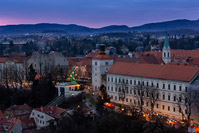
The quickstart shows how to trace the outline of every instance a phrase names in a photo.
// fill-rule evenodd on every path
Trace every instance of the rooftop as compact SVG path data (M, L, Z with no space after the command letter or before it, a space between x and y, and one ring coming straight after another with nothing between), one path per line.
M126 75L133 76L144 77L160 79L169 80L173 80L189 82L198 74L199 69L198 67L194 67L178 65L162 65L148 64L132 63L120 62L116 62L108 71L107 73L113 74Z
M50 107L46 107L36 108L35 110L42 112L51 116L58 119L62 118L66 113L66 110L58 107L56 106L52 106Z

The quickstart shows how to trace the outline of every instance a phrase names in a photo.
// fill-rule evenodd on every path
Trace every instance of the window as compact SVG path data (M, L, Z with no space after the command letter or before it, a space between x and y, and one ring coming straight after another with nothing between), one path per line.
M168 106L168 111L170 111L170 106Z
M159 99L159 93L157 93L157 99Z
M126 93L129 93L128 87L126 87Z
M124 78L122 81L124 81L121 83L125 83L125 82Z
M115 100L117 100L117 96L115 96Z
M185 87L185 92L187 92L187 87Z
M97 62L95 62L95 65L97 65Z
M128 84L128 78L126 81L126 84Z
M113 82L113 78L111 78L111 82Z
M130 84L132 85L132 80L130 80Z
M130 103L132 103L132 99L130 99Z
M175 112L175 107L173 107L173 112Z
M136 80L134 80L134 85L136 85Z
M119 78L119 83L121 83L121 80Z
M165 89L165 84L163 84L163 89Z
M166 53L164 51L164 57L166 57Z
M168 95L168 99L170 102L170 95Z
M115 92L117 92L117 87L115 87Z
M148 87L148 83L147 81L147 85Z
M159 104L156 104L156 107L159 108Z
M132 89L130 89L130 94L132 94Z
M174 85L174 90L176 90L176 85Z
M159 88L159 83L157 83L157 88Z
M151 87L153 87L153 81L151 84Z
M169 58L169 52L167 53L168 55Z
M113 87L111 87L111 91L113 91Z
M179 87L179 91L182 91L182 87L180 85Z
M134 104L136 104L136 100L134 100Z
M185 101L186 104L188 102L188 98L186 96Z
M170 90L170 83L168 86L168 90Z
M126 102L128 102L128 98L126 98Z
M163 111L165 107L163 104L162 107Z
M105 65L108 66L108 62L105 62Z
M138 85L140 85L140 81L138 81Z
M136 95L136 90L134 88L134 95Z
M108 81L110 81L110 78L108 76Z
M180 103L182 99L180 95L179 97L179 101Z
M173 99L173 101L176 101L176 96L174 96Z
M108 92L110 88L108 85Z
M117 83L117 78L115 78L115 82Z
M165 94L163 94L163 101L165 98Z

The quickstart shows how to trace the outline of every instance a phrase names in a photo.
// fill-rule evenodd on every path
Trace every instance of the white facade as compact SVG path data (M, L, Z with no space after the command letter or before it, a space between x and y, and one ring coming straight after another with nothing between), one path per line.
M27 61L28 66L32 65L35 70L36 70L37 74L41 74L46 72L50 72L54 69L57 68L61 68L66 71L67 68L69 64L67 60L60 52L55 52L53 51L48 54L38 53L33 54L31 58Z
M170 47L166 48L165 46L162 51L162 59L164 62L166 64L170 62L171 62L171 52Z
M94 89L94 90L98 90L102 84L102 75L104 75L110 68L113 64L113 59L92 59L92 85Z
M0 65L0 83L5 83L7 79L8 83L16 82L20 83L22 80L26 80L26 73L27 69L26 68L26 64L25 60L20 62L16 61L13 60L15 59L10 59L8 58L5 62L1 62Z
M166 64L170 62L171 62L171 50L169 44L168 36L166 36L165 39L163 48L162 53L162 59L164 62Z
M75 82L66 82L64 83L58 83L60 84L56 85L57 90L58 88L58 96L64 95L65 97L74 96L82 92L80 91L79 90L80 85Z
M158 89L158 99L154 107L154 111L160 113L164 115L169 115L171 118L176 119L174 118L180 119L182 118L178 108L177 100L180 96L180 94L188 92L187 91L187 86L191 83L189 82L177 81L173 80L153 79L155 78L140 77L123 75L115 74L109 74L108 72L107 77L107 92L110 97L112 102L121 103L119 99L118 90L117 86L119 83L120 85L119 80L126 82L128 85L128 90L126 95L125 102L124 104L132 106L138 107L138 103L137 90L134 88L142 83L144 87L145 86L153 87ZM149 98L145 97L143 107L146 109L150 110L150 103Z
M30 118L34 118L37 128L39 129L43 127L49 126L50 123L48 121L56 119L48 115L43 112L38 111L33 109L32 114L31 112Z

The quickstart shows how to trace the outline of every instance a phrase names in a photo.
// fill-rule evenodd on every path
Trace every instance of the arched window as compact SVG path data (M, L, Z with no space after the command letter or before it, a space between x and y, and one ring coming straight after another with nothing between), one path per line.
M164 57L166 57L166 53L164 51Z

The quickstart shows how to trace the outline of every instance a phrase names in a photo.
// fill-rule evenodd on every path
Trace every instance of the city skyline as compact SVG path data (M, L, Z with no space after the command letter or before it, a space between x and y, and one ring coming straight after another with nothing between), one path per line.
M21 24L51 23L68 24L74 24L86 26L94 28L98 28L110 25L126 25L130 27L137 26L148 23L167 21L178 19L186 19L195 20L199 18L199 7L196 6L199 5L199 1L195 0L169 0L165 1L155 0L150 1L144 0L117 0L115 1L111 0L107 1L103 0L99 1L87 0L84 1L80 0L66 0L68 1L61 0L57 1L53 0L44 0L40 1L36 0L16 0L18 1L10 0L4 0L0 2L0 25Z

